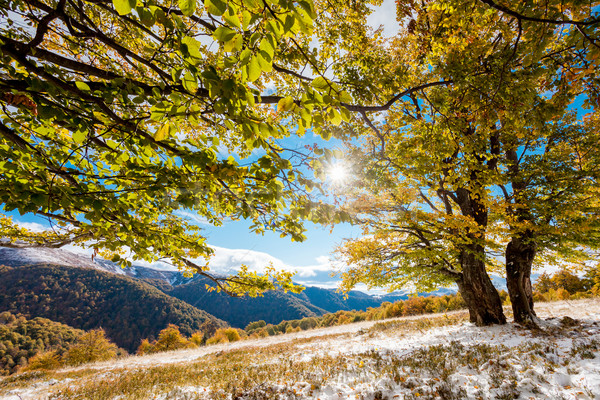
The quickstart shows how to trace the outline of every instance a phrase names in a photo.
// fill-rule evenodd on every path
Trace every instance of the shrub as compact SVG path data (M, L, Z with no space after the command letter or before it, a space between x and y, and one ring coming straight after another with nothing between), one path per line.
M189 341L198 347L203 345L205 341L204 333L199 331L194 333L193 333L189 340L191 340Z
M140 345L137 350L137 355L142 355L152 353L154 352L154 346L150 343L148 339L143 339Z
M422 297L414 296L404 301L404 308L403 315L408 316L422 314L426 313L426 308L427 304L426 300Z
M213 336L206 341L207 345L232 342L238 341L242 339L242 336L239 334L245 334L242 330L234 328L222 328L217 330Z
M79 338L75 345L68 350L65 355L64 360L67 365L78 365L91 362L102 361L108 360L116 357L119 349L116 345L112 343L106 338L104 330L100 329L96 329L85 333Z
M258 321L252 322L248 324L245 328L245 331L249 333L250 333L266 326L266 322L264 320L260 320Z
M29 359L28 366L23 371L44 370L49 370L56 369L62 366L62 362L60 357L57 351L49 351L47 352L39 353L31 358Z
M170 323L167 327L160 331L158 339L153 345L153 352L161 352L174 350L191 347L190 342L180 332L178 327Z
M262 328L262 329L255 330L249 337L254 339L258 338L262 338L270 336L266 328Z

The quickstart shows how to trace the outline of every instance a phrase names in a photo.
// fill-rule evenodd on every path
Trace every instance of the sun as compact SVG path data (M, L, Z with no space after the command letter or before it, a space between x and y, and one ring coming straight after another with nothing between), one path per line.
M339 163L334 164L329 167L327 173L328 180L335 184L339 185L344 183L348 180L349 176L349 171L347 167L344 163L339 162Z

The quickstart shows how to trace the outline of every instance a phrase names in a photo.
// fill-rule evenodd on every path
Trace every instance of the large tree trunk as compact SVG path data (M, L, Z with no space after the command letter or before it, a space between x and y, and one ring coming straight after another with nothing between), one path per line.
M517 218L518 226L511 226L512 237L506 248L505 257L508 293L511 300L515 323L531 323L536 324L536 317L533 307L533 298L532 287L530 278L532 265L536 252L535 233L530 229L523 230L523 225L532 225L534 218L530 210L527 206L527 200L523 194L527 187L527 182L520 174L520 159L515 148L507 148L506 157L510 161L509 170L513 192L513 197L507 209L509 215Z
M514 321L518 323L535 323L536 316L534 309L532 287L530 278L531 274L532 265L536 252L536 245L529 235L527 234L521 236L513 236L507 246L505 255L506 263L507 287L512 306L514 317Z
M469 310L471 323L472 322L479 326L495 324L503 324L507 322L503 312L501 299L486 271L484 259L485 255L483 247L476 245L470 249L462 252L461 256L462 278L457 281L461 295L465 301Z

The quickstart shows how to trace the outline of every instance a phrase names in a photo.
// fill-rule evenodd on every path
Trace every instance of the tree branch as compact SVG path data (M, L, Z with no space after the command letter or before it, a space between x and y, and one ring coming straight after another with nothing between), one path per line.
M526 16L507 7L496 3L492 0L478 0L481 2L497 10L521 20L524 20L534 22L547 23L557 25L570 25L583 26L592 25L600 22L600 19L596 19L588 21L562 20L554 20L545 18L541 18L533 17Z

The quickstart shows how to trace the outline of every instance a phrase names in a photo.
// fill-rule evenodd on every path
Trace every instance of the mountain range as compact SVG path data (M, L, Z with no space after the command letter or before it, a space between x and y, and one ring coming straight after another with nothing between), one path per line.
M378 307L382 302L406 299L407 293L395 293L377 296L353 290L345 295L332 289L308 287L298 295L281 291L266 292L263 297L231 297L225 294L207 290L208 279L199 275L187 277L177 270L158 269L137 265L124 269L109 261L60 249L42 248L0 248L0 281L0 310L23 314L29 317L43 317L81 329L103 327L116 344L130 351L134 351L142 338L156 338L158 332L170 323L178 325L183 333L187 335L199 330L209 335L219 327L227 325L243 328L249 323L260 320L275 324L282 321L322 315L342 310L365 310L369 307ZM439 294L453 291L448 288Z

